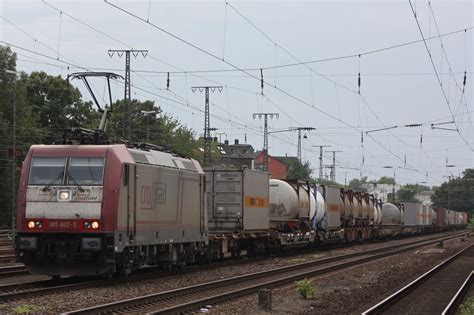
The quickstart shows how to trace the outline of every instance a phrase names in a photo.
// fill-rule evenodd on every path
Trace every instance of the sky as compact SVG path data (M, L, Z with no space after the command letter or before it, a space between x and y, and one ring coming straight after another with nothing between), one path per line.
M198 91L192 92L192 86L219 85L224 89L210 94L211 127L219 129L213 135L230 140L250 143L257 151L263 147L263 121L253 117L252 113L265 112L279 113L279 117L268 120L270 132L300 127L313 127L302 141L302 159L310 161L315 175L319 173L319 145L328 145L325 151L336 150L336 179L340 182L363 176L373 179L395 175L397 182L438 185L450 176L459 176L464 169L474 166L473 46L474 40L473 1L328 1L101 1L15 1L1 0L0 5L0 45L10 45L18 55L17 69L25 72L40 71L64 77L71 73L84 70L124 72L124 57L107 55L109 49L146 49L149 54L132 58L132 97L141 100L154 100L156 105L195 131L197 138L204 132L204 95ZM269 154L295 156L297 152L297 131L271 133L269 137ZM112 83L113 99L123 98L123 81ZM94 89L103 100L104 82L93 82ZM332 164L332 153L324 152L324 165ZM75 82L86 99L91 99L79 82ZM434 127L459 130L432 129L431 123L451 122ZM465 70L468 78L463 95L462 90ZM423 124L413 128L401 127L409 124ZM166 85L168 71L170 75L169 91ZM261 86L261 73L264 81L263 96ZM386 130L375 130L395 126L399 127Z

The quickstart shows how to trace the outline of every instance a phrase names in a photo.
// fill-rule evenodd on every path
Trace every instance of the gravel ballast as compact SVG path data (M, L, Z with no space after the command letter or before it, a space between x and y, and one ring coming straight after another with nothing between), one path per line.
M58 313L145 295L201 283L273 268L331 256L360 251L432 237L433 235L386 242L372 243L322 251L315 251L310 253L288 257L276 257L260 261L224 267L218 267L212 270L204 270L159 278L153 278L136 282L130 282L102 287L70 291L12 301L0 307L0 312L9 312L14 313L16 308L32 307L35 313ZM275 311L283 313L292 312L316 312L339 313L346 309L357 309L361 304L346 296L358 288L370 288L376 284L375 291L365 290L368 297L377 292L378 286L383 287L386 282L377 280L381 272L385 271L387 279L396 274L399 268L408 277L406 272L410 265L407 257L412 255L413 263L420 255L426 259L420 266L420 270L425 270L428 262L432 260L437 261L443 257L447 256L452 247L457 247L458 241L445 242L445 251L427 254L413 253L385 259L373 264L368 264L367 268L359 267L352 269L363 269L362 275L358 272L348 269L331 276L318 279L316 285L317 298L313 300L302 300L296 294L293 286L274 290L274 301ZM255 297L249 297L242 302L230 303L217 307L211 310L220 313L253 313L257 310ZM388 264L395 268L377 270L379 265ZM332 305L338 301L343 301L342 306L339 310ZM397 264L398 260L406 261L406 264ZM285 306L286 298L290 298L289 305ZM395 270L390 272L386 270Z

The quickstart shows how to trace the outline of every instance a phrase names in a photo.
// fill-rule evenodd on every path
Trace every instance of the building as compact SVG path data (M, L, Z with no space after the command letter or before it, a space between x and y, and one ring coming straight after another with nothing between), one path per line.
M268 171L271 175L271 178L278 179L283 179L287 177L288 166L288 162L293 161L298 161L297 157L287 156L274 156L268 155ZM255 168L262 170L263 168L263 159L264 155L263 151L256 152L255 163Z
M367 183L362 185L363 188L367 190L367 192L372 194L374 195L376 199L380 199L384 202L388 202L392 200L393 196L393 192L397 192L400 188L399 184L392 185L392 184Z
M220 154L220 158L217 164L222 165L239 167L244 166L250 168L254 168L254 161L256 153L253 148L250 144L240 144L238 139L234 139L234 144L230 144L227 139L223 144L218 144Z

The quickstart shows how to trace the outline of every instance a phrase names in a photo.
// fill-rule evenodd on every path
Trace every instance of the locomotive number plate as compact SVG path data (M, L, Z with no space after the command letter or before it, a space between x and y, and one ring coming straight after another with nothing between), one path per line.
M50 220L52 221L48 221L46 227L50 230L75 230L79 229L79 225L77 221L75 220Z

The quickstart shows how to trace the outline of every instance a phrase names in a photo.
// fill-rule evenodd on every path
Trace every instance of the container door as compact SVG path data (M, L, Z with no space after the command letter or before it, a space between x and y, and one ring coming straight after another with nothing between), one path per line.
M129 241L133 241L135 237L136 229L136 211L137 203L136 205L137 199L136 197L137 193L137 184L136 169L136 165L130 164L129 167L129 172L128 176L129 180L128 191L127 217L127 233Z

